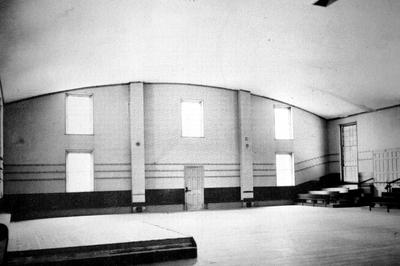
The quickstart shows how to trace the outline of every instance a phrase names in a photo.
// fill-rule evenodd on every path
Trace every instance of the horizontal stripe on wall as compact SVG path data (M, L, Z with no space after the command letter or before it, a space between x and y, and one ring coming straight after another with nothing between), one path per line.
M31 179L23 178L19 178L17 179L8 179L4 181L9 182L22 182L26 181L24 182L31 181L65 181L65 178L39 178Z
M5 181L9 182L32 181L65 181L65 178L41 178L29 179L25 178L11 179L10 178ZM126 177L120 177L115 176L111 177L94 177L94 179L131 179L131 177L130 176Z
M295 163L295 172L297 173L303 171L308 170L315 167L325 166L326 164L338 162L332 158L338 155L334 153L332 154L328 154L319 156L305 160L301 161ZM276 172L275 163L253 163L253 177L258 178L262 177L269 178L276 178Z
M157 165L180 165L189 166L193 165L195 166L212 165L239 165L239 163L147 163L144 165L148 166Z
M185 166L203 166L205 172L210 171L239 171L240 169L240 165L238 164L209 164L211 163L203 164L184 164L175 163L171 164L152 164L150 165L146 164L145 167L145 171L148 172L153 172L164 171L166 172L170 171L183 172Z
M166 175L168 176L147 176L144 178L149 179L166 179L173 178L184 179L184 177L182 176L170 176Z
M106 172L96 172L98 171L94 172L94 176L98 178L103 178L122 177L129 178L131 177L131 173L130 171L124 172L116 172L112 171Z
M65 163L49 163L45 164L41 163L36 163L38 164L5 164L5 166L10 167L20 167L37 166L41 166L39 167L46 166L65 166Z
M122 162L124 163L95 163L95 166L105 165L107 166L122 165L126 165L130 166L132 164L129 162L125 162L127 163Z
M112 176L114 177L95 177L95 179L131 179L131 178L130 176L124 177Z
M131 172L130 168L129 170L113 170L107 169L109 170L96 170L93 172L97 173L108 172L106 173L111 172L126 172L130 173Z
M174 170L164 169L165 170L157 169L154 169L150 170L146 170L144 171L149 173L156 172L182 172L185 170L181 169Z
M295 172L299 172L303 171L316 167L320 166L324 166L329 163L331 162L322 162L324 163L319 163L306 167L304 167L300 169L296 169Z
M37 164L7 164L4 179L6 183L9 182L13 184L13 191L18 188L19 182L28 183L31 186L35 186L36 188L33 192L37 192L37 186L33 183L38 182L42 183L46 181L56 181L65 183L66 173L65 164L49 164L39 163ZM94 179L99 181L104 180L117 180L131 180L131 171L130 163L96 163L94 166ZM129 186L116 186L122 189L129 189ZM52 192L56 192L60 191L60 187L57 185L57 190ZM111 185L110 190L114 190L115 185ZM30 190L24 189L22 193L26 193ZM106 190L107 188L100 188ZM25 186L22 183L21 186ZM42 185L46 187L46 184Z
M65 170L63 171L11 171L5 170L5 174L49 174L60 173L65 174Z
M263 171L268 172L273 172L277 170L275 169L253 169L254 172L259 172L260 171L265 172Z
M163 189L172 188L176 189L184 187L184 172L185 166L202 166L204 170L205 187L227 187L239 185L240 173L240 165L237 163L196 163L192 164L180 163L164 163L156 164L146 164L145 167L146 189Z

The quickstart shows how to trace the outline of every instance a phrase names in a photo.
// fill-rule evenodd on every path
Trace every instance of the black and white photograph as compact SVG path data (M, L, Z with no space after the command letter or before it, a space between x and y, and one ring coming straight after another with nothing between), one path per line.
M316 265L400 265L400 1L396 0L0 0L0 265L105 265L201 266Z

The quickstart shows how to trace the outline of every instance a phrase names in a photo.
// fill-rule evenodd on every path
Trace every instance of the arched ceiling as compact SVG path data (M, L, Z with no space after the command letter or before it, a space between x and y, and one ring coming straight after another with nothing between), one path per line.
M289 103L326 118L338 117L400 104L400 0L339 0L326 8L312 5L315 0L110 0L24 0L15 1L2 0L0 4L0 77L3 87L5 101L10 102L42 94L88 86L136 81L190 83L248 90L254 93Z

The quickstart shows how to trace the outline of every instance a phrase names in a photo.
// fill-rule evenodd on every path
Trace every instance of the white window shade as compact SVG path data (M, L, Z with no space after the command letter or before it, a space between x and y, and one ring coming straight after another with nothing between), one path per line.
M277 182L277 186L293 186L295 185L294 174L294 167L293 158L292 154L276 154L276 164Z
M187 100L183 100L181 103L182 128L182 137L204 137L203 120L203 101Z
M292 122L292 115L291 108L289 107L276 107L274 108L275 118L275 138L278 139L292 139L293 137Z
M93 164L93 157L92 153L80 152L68 152L66 160L66 192L89 192L94 190Z
M90 95L67 95L66 100L66 134L93 134L93 97Z

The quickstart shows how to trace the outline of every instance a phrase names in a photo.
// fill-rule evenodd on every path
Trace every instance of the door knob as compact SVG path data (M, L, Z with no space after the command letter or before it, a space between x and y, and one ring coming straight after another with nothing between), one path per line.
M192 191L188 189L188 187L185 187L185 192L187 192Z

